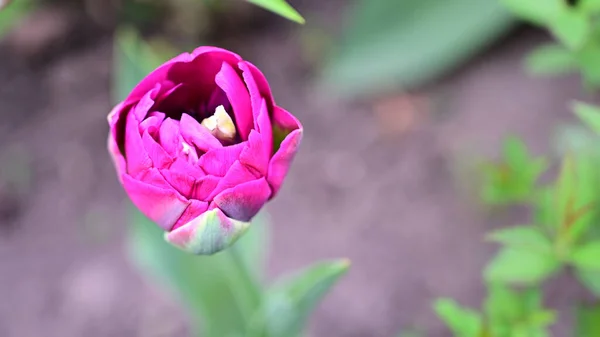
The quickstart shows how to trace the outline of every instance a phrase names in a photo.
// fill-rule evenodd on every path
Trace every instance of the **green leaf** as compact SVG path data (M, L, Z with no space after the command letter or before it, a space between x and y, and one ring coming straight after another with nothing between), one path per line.
M580 282L592 293L597 297L600 297L600 271L587 269L576 269L576 275Z
M284 0L247 0L247 1L271 11L277 14L290 20L301 24L305 24L305 19L291 6Z
M579 117L581 121L597 133L600 134L600 107L599 107L581 102L575 102L572 107L576 115Z
M493 282L532 284L538 284L550 276L558 270L560 266L560 262L552 255L523 250L510 247L506 247L501 250L492 260L485 269L484 273L487 280Z
M584 13L589 13L587 14L600 12L600 0L579 0L577 4L577 8L581 9Z
M190 310L192 315L202 321L203 337L218 337L244 334L246 328L260 304L261 289L241 257L252 252L244 250L255 245L246 241L257 238L249 235L242 237L237 245L212 256L199 256L188 254L170 245L163 240L162 230L132 206L130 223L131 231L127 241L132 261L143 273L167 289ZM249 230L252 231L257 224L253 224Z
M592 269L600 271L600 241L594 241L574 248L570 257L570 260L576 267L584 269Z
M488 286L488 296L484 303L486 315L493 326L498 322L500 325L505 326L507 322L513 321L519 319L523 314L523 305L522 297L517 293L513 291L507 286L501 283L496 283Z
M477 312L462 307L452 299L443 298L437 300L434 304L434 309L436 313L456 337L479 337L483 327L482 318Z
M531 157L524 142L516 137L508 137L503 143L503 157L501 161L490 165L484 172L485 180L481 190L483 200L489 204L503 204L529 202L534 195L536 183L539 177L547 168L547 163L544 157L535 158Z
M507 7L510 11L520 18L539 25L544 25L555 20L564 8L564 3L560 0L529 0L525 1L521 0L501 0L501 3Z
M525 60L525 67L530 74L537 75L556 75L568 73L578 69L578 61L571 51L558 44L548 44L543 46L538 47L528 54Z
M0 1L0 38L5 34L16 24L35 8L35 3L30 0L14 0L4 7L1 0Z
M576 55L581 73L584 80L585 85L590 88L597 88L600 84L600 63L597 61L600 57L600 42L595 39L589 39L588 43L580 50L578 51Z
M396 89L397 87L410 88L421 85L442 75L457 67L505 33L514 23L512 16L496 1L464 0L445 1L431 0L363 0L355 1L350 14L349 26L345 31L341 44L336 48L324 69L322 81L344 95L372 95L383 91ZM456 17L460 14L460 20L448 19Z
M280 337L297 336L302 332L309 316L316 306L339 279L349 269L349 260L338 260L329 262L320 262L280 280L266 292L262 309L257 313L251 326L249 336L259 336Z
M591 23L585 14L573 9L561 11L557 17L551 22L551 30L557 38L569 48L575 50L577 50L583 47L592 31Z
M594 306L579 306L576 310L576 320L575 329L573 337L587 337L600 336L600 308L599 304Z
M491 233L486 237L490 240L498 242L510 247L542 254L551 254L553 249L551 241L537 228L533 226L515 226L517 227L504 228Z

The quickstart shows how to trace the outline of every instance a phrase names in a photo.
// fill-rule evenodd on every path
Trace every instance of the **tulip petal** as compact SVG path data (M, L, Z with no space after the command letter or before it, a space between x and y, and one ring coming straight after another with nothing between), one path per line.
M140 210L143 214L156 223L164 230L170 230L188 206L189 202L176 191L171 188L165 188L157 187L142 181L137 180L127 174L122 175L123 186L132 201Z
M188 223L199 216L203 213L207 211L209 205L208 202L197 200L190 200L190 204L171 229L171 231L175 230Z
M107 141L108 150L114 165L117 172L118 179L121 181L121 175L126 172L126 162L123 154L117 142L117 125L123 106L122 102L114 107L107 117L110 129L109 134Z
M263 73L253 64L251 62L245 61L247 68L250 72L256 83L258 89L262 97L266 99L268 106L274 106L275 104L269 83Z
M192 197L192 193L196 179L192 176L188 174L167 169L160 170L161 174L171 187L178 191L181 195L189 199Z
M223 177L236 160L238 160L240 154L246 145L245 143L240 143L234 145L213 149L205 153L199 158L198 165L208 174Z
M271 195L271 189L265 178L263 178L241 184L226 190L217 195L214 199L214 205L211 204L211 208L215 206L221 209L227 216L240 221L250 221L264 205Z
M298 129L302 129L302 126L299 120L289 112L281 107L275 106L273 109L272 117L271 118L272 124L284 130L290 131Z
M223 147L220 141L215 137L211 133L208 129L202 126L193 118L187 114L184 113L181 117L180 124L180 128L181 134L187 143L194 145L197 149L203 152L206 152L212 149L217 149Z
M147 129L142 136L142 140L144 147L152 161L154 167L161 169L169 166L173 161L169 154L165 151L163 147L157 143L153 137L152 137Z
M207 199L211 200L218 194L227 189L234 187L243 183L257 179L258 177L251 172L247 167L238 161L236 161L227 172L224 177L220 178L217 185L210 194Z
M127 172L133 176L137 175L139 173L152 167L152 161L149 155L145 149L139 129L139 121L133 113L127 114L125 133L125 157L127 165Z
M250 131L249 139L240 154L239 159L241 163L255 170L262 176L266 176L272 149L272 142L266 143L262 135L255 130Z
M108 149L114 166L117 171L117 175L120 182L122 182L121 177L122 174L126 173L126 163L125 159L121 153L115 140L114 136L111 134L108 138Z
M159 132L159 137L161 146L172 156L176 156L178 152L179 147L181 146L180 141L180 132L179 121L170 118L166 118L160 127Z
M189 162L188 158L182 156L178 156L169 168L170 171L179 172L177 173L186 174L192 176L197 179L198 179L206 175L200 167Z
M288 172L290 166L301 142L302 136L302 129L296 129L287 135L281 143L279 148L270 160L267 177L267 180L273 191L272 196L273 197L277 194Z
M232 245L248 228L250 224L229 218L220 209L214 209L206 212L184 225L168 233L165 233L165 238L167 242L189 253L200 255L212 255Z
M192 197L195 199L207 201L211 199L208 198L214 189L215 189L222 177L219 177L211 175L207 175L197 180L196 181Z
M265 143L272 144L272 123L267 104L264 98L261 103L261 108L257 120L257 125L256 129L261 135ZM270 147L267 152L268 152L269 156L272 154L272 150Z
M144 132L149 130L149 133L154 137L158 135L154 134L158 131L161 125L165 118L165 114L157 111L153 111L148 114L148 117L143 120L140 124L140 133L143 134Z
M247 88L250 95L252 111L254 125L258 125L258 117L260 112L263 99L257 83L249 67L248 62L244 61L238 64L238 66L242 71L242 76Z
M228 62L223 62L220 72L216 75L215 80L216 83L226 94L232 107L238 132L243 141L247 140L251 129L253 128L253 118L252 109L249 92L242 81L239 75Z

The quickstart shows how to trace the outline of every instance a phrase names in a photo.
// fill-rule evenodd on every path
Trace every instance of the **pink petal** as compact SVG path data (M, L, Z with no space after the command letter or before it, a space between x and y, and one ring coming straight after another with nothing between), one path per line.
M188 206L189 202L173 189L168 189L157 187L141 181L134 179L128 174L122 174L123 186L133 203L139 208L142 213L155 222L164 230L170 230Z
M144 147L152 161L153 166L157 168L164 168L169 166L173 161L170 155L165 151L161 145L159 145L149 133L149 131L145 131L142 137Z
M267 100L268 107L276 105L275 104L270 86L266 78L262 72L253 64L251 62L245 61L246 65L252 74L257 86L261 96Z
M261 135L265 143L272 144L272 130L273 126L271 120L270 114L265 99L262 99L261 106L258 116L257 121L257 125L256 129ZM270 150L268 155L272 155L272 150Z
M213 149L207 152L200 157L198 164L208 174L223 177L227 172L231 166L239 157L241 152L247 144L245 143L240 143L234 145Z
M273 146L272 141L266 142L265 141L264 137L255 130L252 130L244 148L240 154L239 159L241 163L253 169L262 176L266 176Z
M159 137L161 146L165 149L165 151L171 155L171 156L175 156L178 152L179 147L181 146L180 141L180 132L179 121L174 120L170 118L166 118L160 127L159 132Z
M257 179L258 177L253 174L247 167L238 161L236 161L231 167L224 177L219 180L218 184L211 193L207 199L211 200L218 194L227 189L234 187L243 183Z
M271 119L273 124L277 126L281 129L289 131L300 129L302 129L302 126L299 120L289 112L282 108L277 106L274 106Z
M175 230L180 227L188 223L199 216L203 213L208 209L208 203L204 201L194 200L190 200L190 205L186 209L172 228L171 231Z
M253 127L253 119L251 102L249 93L239 75L230 64L223 62L220 72L216 76L215 81L220 88L226 93L233 110L238 133L243 141L247 140L250 131Z
M193 191L196 179L192 176L185 173L164 169L159 171L160 172L170 186L176 190L182 195L189 199L192 197L192 191Z
M260 112L263 99L259 88L253 75L248 62L243 61L238 64L238 67L243 71L242 75L245 83L250 95L252 110L254 124L257 125L258 123L258 116Z
M224 191L215 197L213 202L215 206L219 208L229 217L241 221L250 221L264 205L271 195L271 189L264 177L260 179L255 180L238 185Z
M122 103L118 104L112 109L107 118L109 125L110 129L107 144L110 156L117 171L117 175L120 181L122 174L126 172L126 162L117 142L117 125L123 107Z
M165 118L165 114L160 112L152 111L154 112L149 113L147 118L143 120L140 124L140 134L143 134L145 131L150 130L150 133L154 138L156 130L157 132Z
M121 183L121 175L126 172L126 163L125 159L121 153L119 149L114 136L111 133L108 138L108 150L116 170L117 170L117 175Z
M217 47L211 46L200 46L193 51L192 54L193 58L203 54L210 54L213 56L218 57L223 60L226 60L234 64L242 60L240 56L228 50Z
M206 86L210 82L205 80L209 78L211 83L224 60L225 61L235 64L241 60L239 56L231 52L220 48L203 46L198 48L191 53L184 53L166 62L153 71L142 80L132 91L124 103L127 105L138 100L147 92L153 88L156 83L169 83L171 88L174 83L195 82Z
M222 177L218 177L210 175L207 175L199 179L197 179L193 193L193 199L203 200L207 201L209 196L216 187L221 179L223 179Z
M139 122L143 121L150 112L155 103L155 100L158 95L160 91L160 84L156 84L152 90L148 91L132 109L129 113L134 115Z
M152 167L152 161L144 146L139 130L139 125L140 121L136 118L135 114L131 113L127 115L127 119L125 133L125 157L127 164L127 171L130 175L134 176L143 171Z
M278 150L271 159L268 170L267 180L273 191L272 198L276 195L280 188L288 172L290 166L301 142L302 136L302 129L296 129L286 136L286 137L282 142Z
M201 177L205 176L205 173L199 166L191 164L187 158L182 156L178 156L169 168L170 171L179 172L177 173L186 174L192 176L197 179L201 178Z
M202 126L193 118L187 114L184 113L181 117L180 124L180 128L181 134L187 143L194 145L197 149L203 152L206 152L212 149L222 148L222 145L218 139L212 135L208 129Z

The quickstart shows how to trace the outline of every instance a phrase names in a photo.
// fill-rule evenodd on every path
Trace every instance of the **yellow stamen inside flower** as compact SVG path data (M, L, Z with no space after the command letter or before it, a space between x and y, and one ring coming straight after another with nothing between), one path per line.
M224 107L221 105L215 109L215 113L209 117L204 119L201 123L204 127L211 131L212 134L220 140L224 141L229 142L234 140L236 135L236 130L235 125L232 119L226 111Z

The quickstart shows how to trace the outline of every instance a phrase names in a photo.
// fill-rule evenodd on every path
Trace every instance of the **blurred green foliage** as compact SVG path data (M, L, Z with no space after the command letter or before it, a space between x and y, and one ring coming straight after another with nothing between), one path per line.
M275 13L290 20L294 21L301 24L305 24L305 19L291 6L284 0L246 0L248 1L262 7Z
M562 0L533 0L529 1L513 0L501 0L503 4L517 16L533 24L548 29L556 39L556 43L538 47L532 51L525 61L525 67L531 74L540 75L556 75L579 70L587 87L594 88L600 86L600 64L598 60L600 56L600 21L596 20L600 12L600 6L598 0L584 0L571 2Z
M462 307L452 299L438 299L433 306L438 315L450 329L455 337L544 337L549 336L548 328L556 319L556 313L544 308L542 304L542 293L537 289L528 289L517 292L501 284L489 284L488 289L488 296L485 301L481 312Z
M492 204L506 204L530 201L533 196L535 185L539 177L547 168L547 162L544 157L534 158L530 155L526 146L522 140L516 137L510 137L504 142L501 160L498 162L486 164L483 170L484 182L481 194L481 198L487 203Z
M467 0L441 1L435 0L357 0L351 9L347 27L342 33L341 42L326 65L323 74L323 81L347 96L362 95L371 95L400 87L411 88L425 83L459 66L483 48L502 35L513 25L514 19L497 1Z
M501 249L489 262L482 273L488 285L488 298L482 313L460 307L454 300L442 299L437 301L434 309L456 337L500 337L549 336L548 327L557 318L555 313L542 308L541 301L543 286L550 278L561 273L572 273L580 283L596 298L600 297L600 214L598 206L600 202L600 142L598 137L593 137L578 130L571 130L560 144L563 157L561 168L555 180L548 184L536 185L536 179L548 168L543 158L531 159L523 142L514 137L507 138L504 144L503 161L486 169L493 179L486 179L482 187L483 200L491 205L525 203L533 209L532 223L499 229L491 232L486 239L501 244ZM596 307L580 307L575 313L575 322L573 336L595 336L600 328L600 310ZM574 103L573 110L582 122L600 135L600 108L582 103ZM522 293L514 291L514 286L525 287L526 291ZM489 194L502 197L489 198Z

